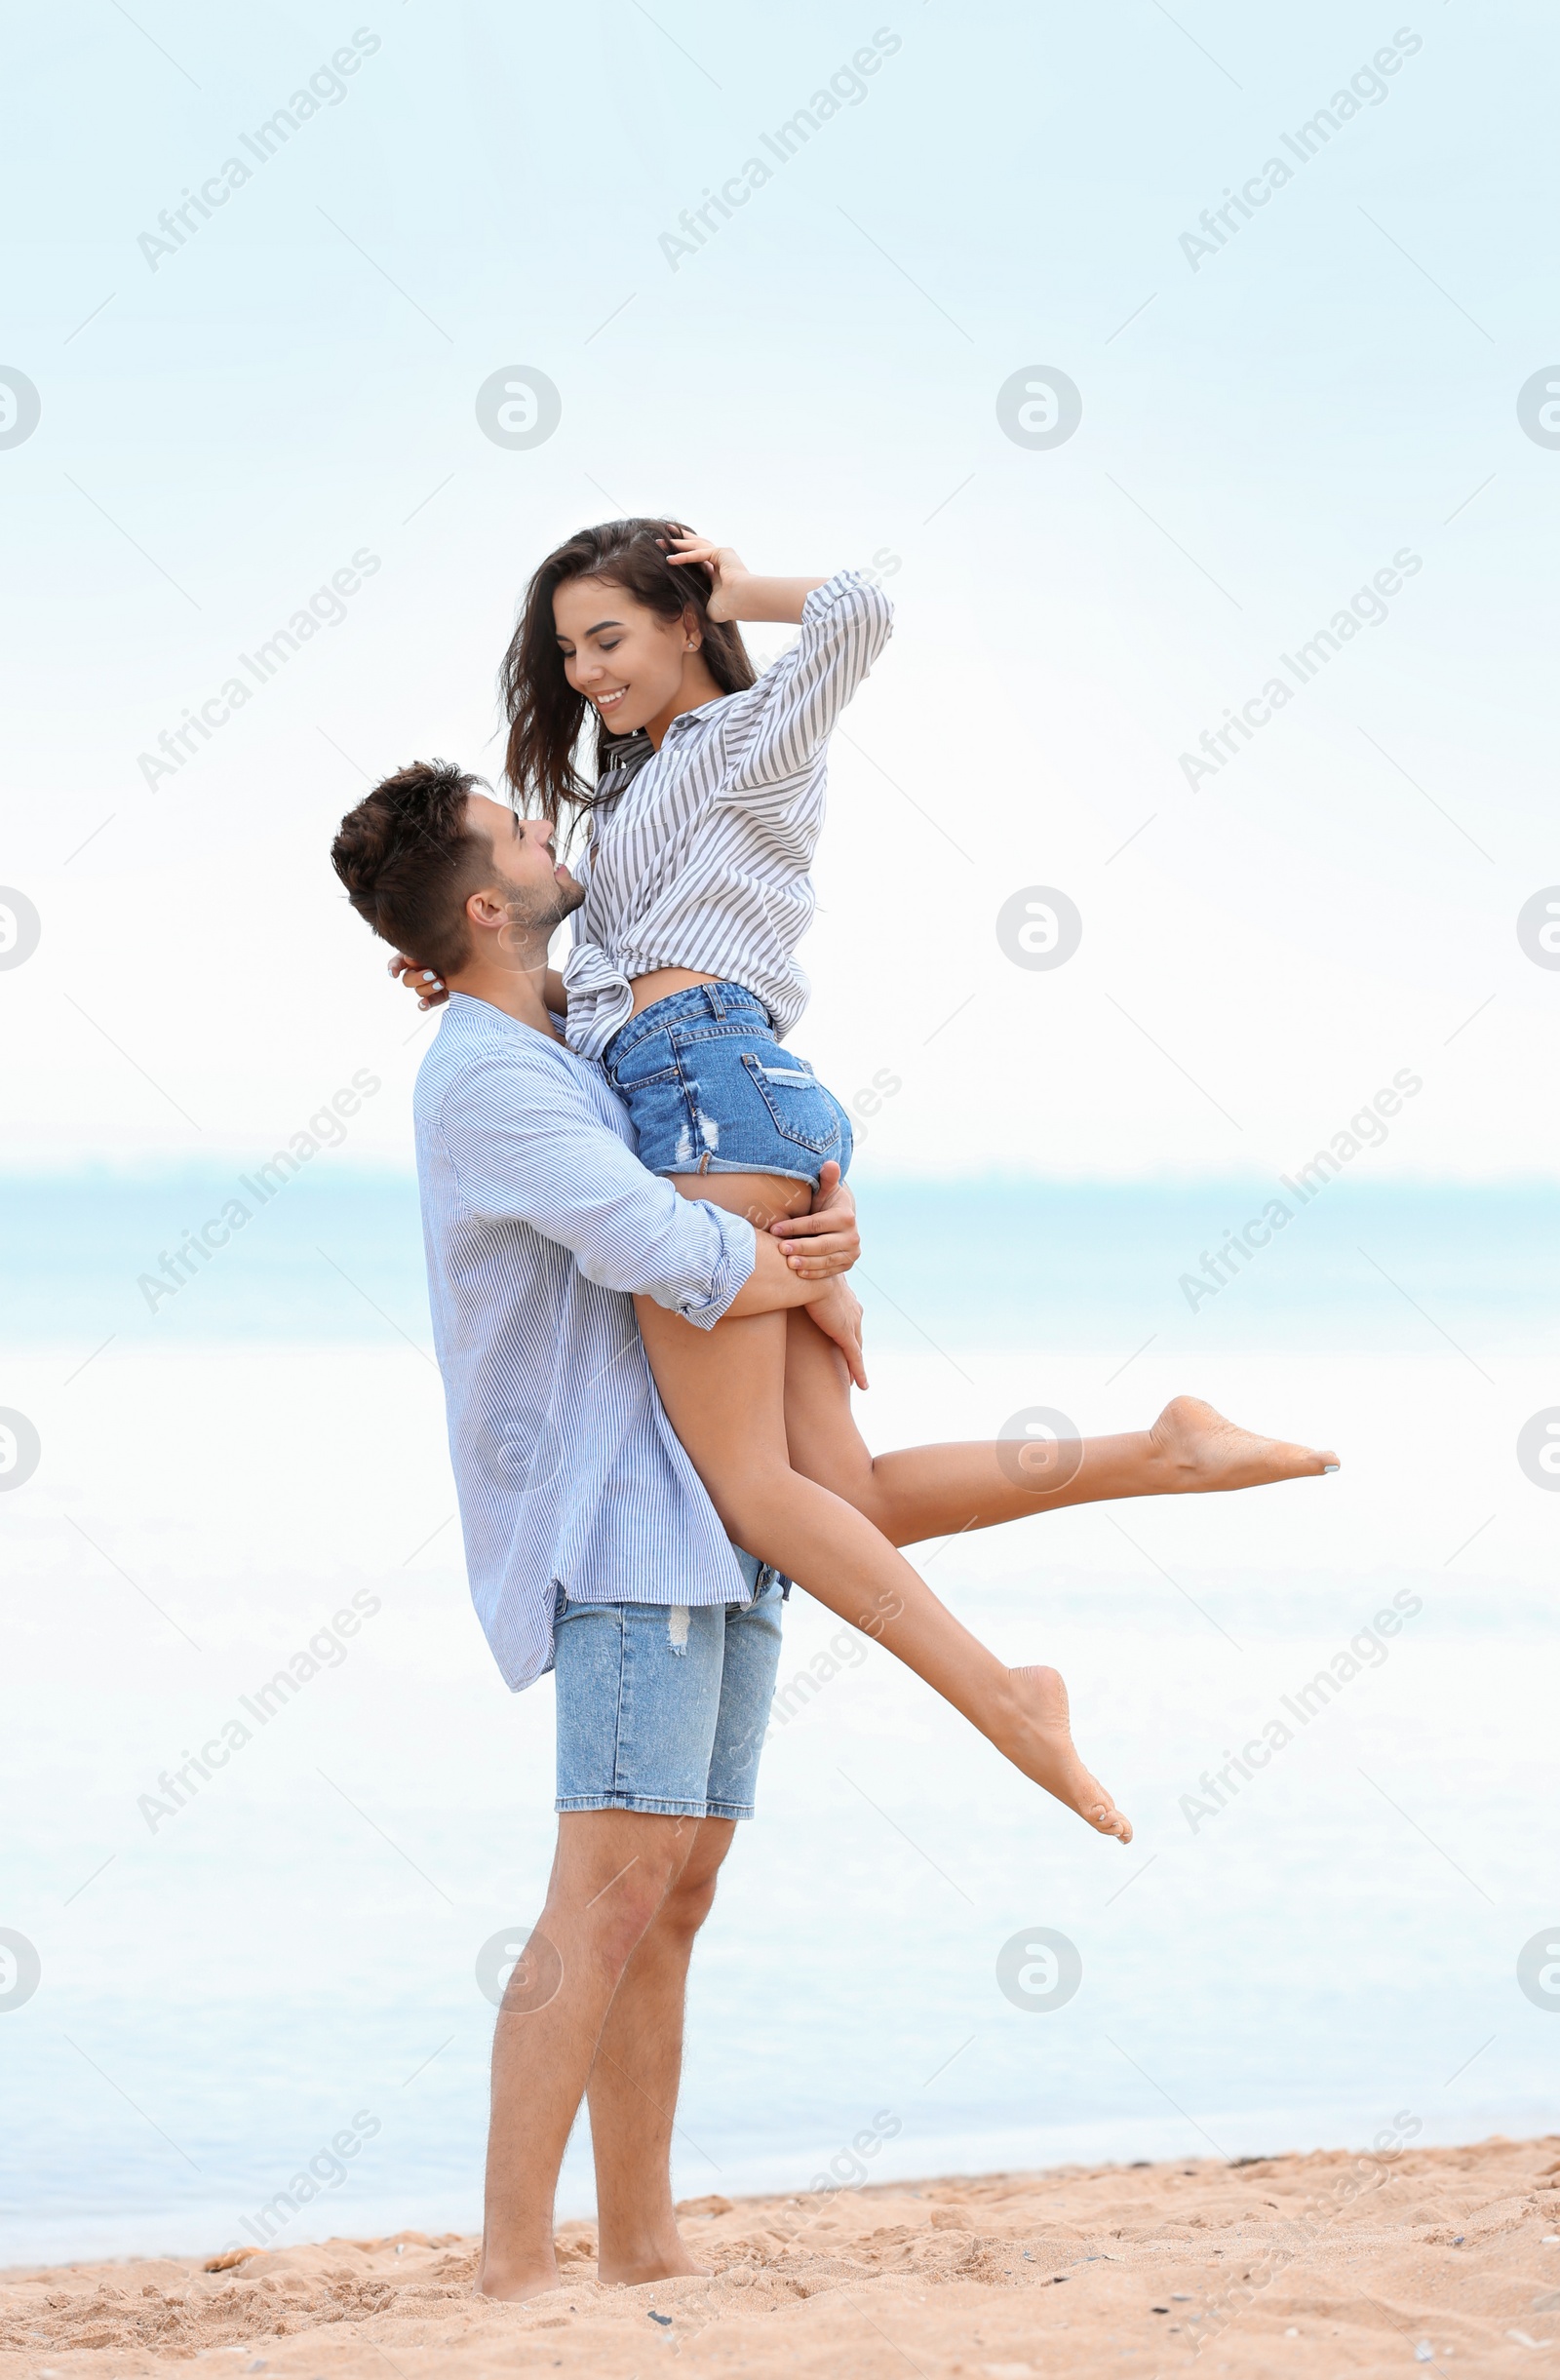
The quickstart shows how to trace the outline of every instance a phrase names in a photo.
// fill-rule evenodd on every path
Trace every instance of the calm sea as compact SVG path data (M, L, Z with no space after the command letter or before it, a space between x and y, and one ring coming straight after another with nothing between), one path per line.
M1339 1445L1339 1476L1257 1495L1079 1509L919 1551L932 1584L1010 1659L1054 1659L1071 1681L1079 1741L1139 1826L1125 1853L1048 1805L892 1660L795 1597L758 1822L743 1830L697 1961L676 2178L686 2194L1059 2162L1364 2144L1396 2122L1432 2140L1554 2129L1560 2069L1560 1825L1553 1787L1559 1497L1518 1444L1560 1396L1560 1236L1552 1189L1332 1185L1194 1305L1182 1283L1275 1194L1272 1183L918 1186L862 1181L872 1388L860 1411L875 1446L987 1434L1039 1405L1093 1430L1136 1426L1185 1387L1266 1428ZM0 2262L477 2223L490 2007L478 1972L538 1910L551 1844L552 1687L505 1693L465 1598L410 1183L320 1167L263 1203L231 1173L10 1182L0 1241L0 1408L37 1432L36 1469L0 1501L7 1646L0 1738L9 1820L0 1894ZM361 1624L186 1807L150 1823L144 1798L357 1597ZM139 1281L235 1197L251 1219L154 1307ZM590 2206L589 2145L575 2139L564 2210ZM1272 1756L1243 1778L1229 1757L1255 1741Z

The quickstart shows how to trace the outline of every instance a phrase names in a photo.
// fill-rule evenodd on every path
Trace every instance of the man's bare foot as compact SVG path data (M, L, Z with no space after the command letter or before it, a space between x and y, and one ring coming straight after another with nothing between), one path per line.
M1130 1844L1134 1829L1109 1794L1081 1761L1071 1736L1069 1700L1065 1684L1057 1670L1046 1666L1027 1666L1010 1670L1018 1713L1014 1729L998 1745L1022 1772L1101 1833Z
M1149 1432L1156 1461L1165 1473L1163 1493L1232 1490L1333 1471L1340 1467L1336 1454L1260 1436L1233 1424L1201 1399L1181 1395L1168 1404Z
M538 2296L563 2285L555 2264L550 2261L544 2265L517 2266L506 2269L485 2263L480 2268L473 2284L473 2293L507 2302L519 2302Z
M603 2285L633 2286L678 2278L711 2278L710 2270L696 2263L680 2239L674 2253L636 2260L598 2257L598 2277Z

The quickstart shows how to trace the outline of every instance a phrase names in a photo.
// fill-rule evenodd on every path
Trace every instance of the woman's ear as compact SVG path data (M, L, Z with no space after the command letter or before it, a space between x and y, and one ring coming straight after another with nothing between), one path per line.
M697 651L702 645L702 629L696 609L692 605L685 606L682 616L683 649L687 651Z

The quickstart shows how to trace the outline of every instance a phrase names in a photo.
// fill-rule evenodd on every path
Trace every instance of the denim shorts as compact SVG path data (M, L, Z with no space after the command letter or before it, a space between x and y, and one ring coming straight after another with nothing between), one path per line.
M760 1173L816 1185L823 1164L832 1159L848 1171L853 1140L848 1114L803 1061L779 1045L764 1004L738 984L722 982L688 989L645 1007L615 1034L604 1054L604 1071L631 1112L642 1164L655 1174Z
M561 1594L554 1625L557 1718L557 1811L619 1809L678 1816L748 1819L754 1814L757 1771L769 1718L779 1658L785 1582L776 1572L741 1551L736 1556L753 1599L745 1603L684 1607L644 1603L574 1601Z

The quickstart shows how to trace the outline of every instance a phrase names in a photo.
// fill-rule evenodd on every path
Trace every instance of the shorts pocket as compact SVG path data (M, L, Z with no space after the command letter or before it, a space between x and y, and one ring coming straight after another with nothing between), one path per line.
M605 1070L613 1085L625 1093L651 1083L680 1079L675 1051L666 1034L656 1033L632 1045L618 1057L609 1058Z
M840 1142L839 1112L832 1097L809 1070L796 1064L772 1066L751 1052L743 1052L742 1063L760 1092L776 1131L785 1139L825 1159L838 1152Z

